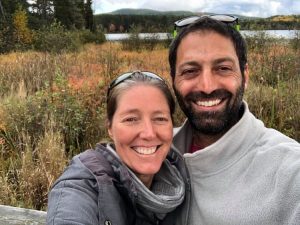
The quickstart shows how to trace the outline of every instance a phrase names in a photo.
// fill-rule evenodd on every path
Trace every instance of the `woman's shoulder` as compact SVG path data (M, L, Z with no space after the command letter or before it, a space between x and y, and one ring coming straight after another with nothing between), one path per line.
M97 144L96 148L94 149L89 149L85 151L78 155L78 158L82 164L96 176L100 174L104 174L104 173L110 176L114 176L114 172L112 168L111 163L105 155L107 150L105 145L103 144Z

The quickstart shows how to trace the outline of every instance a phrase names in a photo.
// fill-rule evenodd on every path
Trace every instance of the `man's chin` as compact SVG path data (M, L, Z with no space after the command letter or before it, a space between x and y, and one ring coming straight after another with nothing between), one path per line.
M222 133L226 130L226 121L222 120L210 119L202 119L198 120L192 119L191 122L193 129L197 130L197 131L207 135L216 135Z

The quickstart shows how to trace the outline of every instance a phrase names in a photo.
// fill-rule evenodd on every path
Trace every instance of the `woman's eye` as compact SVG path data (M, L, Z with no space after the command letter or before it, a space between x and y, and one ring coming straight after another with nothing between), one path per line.
M126 122L131 123L138 121L138 118L136 117L129 117L127 118L126 118L122 121Z

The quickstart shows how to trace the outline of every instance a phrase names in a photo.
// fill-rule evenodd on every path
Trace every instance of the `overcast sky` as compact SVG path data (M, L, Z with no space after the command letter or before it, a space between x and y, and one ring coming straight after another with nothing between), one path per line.
M94 0L94 6L93 6L95 14L111 12L112 11L123 8L133 8L137 9L142 8L158 10L163 11L169 11L182 10L196 12L209 12L213 13L234 14L238 14L248 16L268 17L274 15L283 15L300 14L300 0Z

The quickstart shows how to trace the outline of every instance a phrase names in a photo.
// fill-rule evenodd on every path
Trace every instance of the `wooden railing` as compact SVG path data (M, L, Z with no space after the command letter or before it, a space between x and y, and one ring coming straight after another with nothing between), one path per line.
M0 225L45 225L46 223L46 212L44 211L40 211L34 210L15 207L0 205Z

